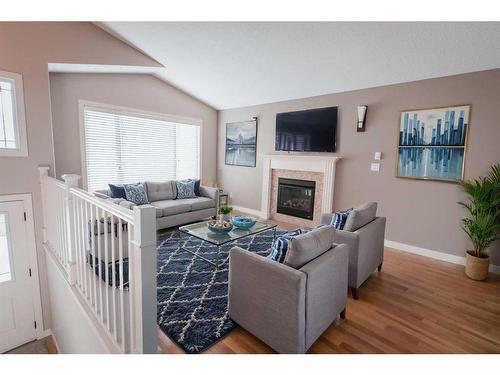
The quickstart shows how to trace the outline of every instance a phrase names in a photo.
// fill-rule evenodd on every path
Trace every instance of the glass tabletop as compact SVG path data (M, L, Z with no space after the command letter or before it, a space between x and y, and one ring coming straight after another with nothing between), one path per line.
M179 231L209 242L215 245L222 245L235 240L271 229L276 228L277 224L269 224L260 222L256 222L254 226L247 230L234 227L228 234L217 234L210 231L207 225L208 221L203 222L201 222L179 227Z

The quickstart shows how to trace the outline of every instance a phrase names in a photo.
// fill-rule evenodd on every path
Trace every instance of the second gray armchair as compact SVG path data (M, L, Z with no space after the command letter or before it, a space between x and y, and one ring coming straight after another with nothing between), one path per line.
M349 248L349 286L354 299L359 299L359 288L377 268L380 273L383 262L385 227L386 217L376 217L377 203L371 202L351 211L349 215L343 230L335 230L334 241L340 244L347 244ZM322 214L321 224L329 225L332 220L333 214Z
M337 243L346 244L349 248L349 286L354 299L359 299L359 288L375 270L381 271L384 258L385 217L377 217L377 203L371 202L355 209L350 213L343 230L335 229L334 241ZM333 214L323 214L321 218L321 224L329 225L331 223Z

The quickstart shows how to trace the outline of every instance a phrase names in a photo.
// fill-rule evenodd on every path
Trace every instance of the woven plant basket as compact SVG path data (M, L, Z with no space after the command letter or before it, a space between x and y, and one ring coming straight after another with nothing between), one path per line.
M489 267L489 259L488 255L483 258L478 257L474 256L472 251L467 251L466 256L466 261L465 272L468 277L474 280L478 280L479 281L484 280L487 278Z

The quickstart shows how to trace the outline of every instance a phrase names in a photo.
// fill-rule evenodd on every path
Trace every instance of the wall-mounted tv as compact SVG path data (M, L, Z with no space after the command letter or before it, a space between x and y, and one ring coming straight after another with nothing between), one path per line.
M276 127L275 150L280 151L315 152L335 152L336 146L337 107L328 107L308 110L282 113L276 114Z

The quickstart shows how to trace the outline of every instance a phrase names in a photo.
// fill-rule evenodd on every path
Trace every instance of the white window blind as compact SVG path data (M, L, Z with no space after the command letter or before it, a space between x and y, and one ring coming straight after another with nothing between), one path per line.
M0 77L0 148L7 149L18 149L19 147L16 129L17 128L16 121L15 93L13 80L4 77Z
M93 191L107 188L109 183L131 183L148 180L155 181L161 181L173 179L199 178L200 145L200 126L167 121L159 118L154 118L137 115L116 113L109 111L86 108L84 112L85 142L87 177L88 190Z

